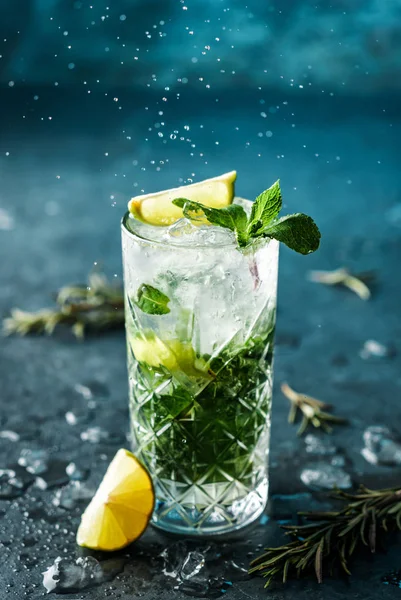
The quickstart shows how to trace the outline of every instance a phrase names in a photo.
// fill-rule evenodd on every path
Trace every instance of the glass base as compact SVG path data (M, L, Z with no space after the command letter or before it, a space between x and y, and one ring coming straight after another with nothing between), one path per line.
M193 491L191 496L188 491L180 501L167 501L161 498L166 494L160 494L156 489L156 504L152 519L152 525L166 532L188 536L213 536L230 534L249 525L260 516L266 506L268 493L268 481L265 477L256 488L244 495L241 491L238 482L232 482L228 487L226 483L207 484ZM205 503L206 498L210 498L209 503ZM169 482L170 486L176 482Z

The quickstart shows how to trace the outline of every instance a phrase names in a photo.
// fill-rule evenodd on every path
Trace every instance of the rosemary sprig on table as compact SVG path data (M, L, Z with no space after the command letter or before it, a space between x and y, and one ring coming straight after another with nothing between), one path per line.
M57 308L44 309L34 312L27 312L16 308L12 309L11 316L3 320L3 330L5 335L18 334L23 336L31 333L46 334L51 335L58 324L65 324L71 327L72 331L77 338L83 338L86 329L101 330L124 326L124 305L123 292L120 285L110 283L104 275L97 273L93 273L89 276L87 285L76 285L66 286L60 289L56 298Z
M296 421L298 410L300 410L303 416L297 435L302 435L310 424L316 428L320 428L329 433L333 428L328 424L347 424L347 419L332 414L326 411L331 410L331 405L304 394L301 394L293 390L286 382L281 385L281 392L291 401L291 406L287 421L292 424Z
M361 273L354 275L346 267L342 267L332 271L309 271L308 278L310 281L327 285L338 286L342 286L346 287L359 296L363 300L368 300L371 296L371 291L367 285L368 282L374 279L374 272L369 272Z
M299 578L302 574L314 572L319 583L323 582L323 575L327 572L332 576L335 568L340 567L346 574L350 575L349 561L357 547L367 546L373 554L376 550L377 540L380 535L396 529L401 530L401 489L370 490L362 486L357 494L351 494L339 491L335 494L335 498L347 501L346 506L340 511L300 513L306 520L315 522L307 524L283 526L287 534L294 540L278 548L267 548L263 554L251 563L250 573L260 573L267 579L265 587L269 586L272 581L279 579L285 582L292 576Z

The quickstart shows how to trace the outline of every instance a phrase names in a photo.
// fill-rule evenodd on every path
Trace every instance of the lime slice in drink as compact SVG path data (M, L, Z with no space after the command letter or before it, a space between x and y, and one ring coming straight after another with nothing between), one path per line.
M141 363L145 363L150 367L158 368L159 367L164 367L170 371L174 371L179 369L179 366L176 354L170 347L151 331L147 331L136 335L130 339L130 344L136 360Z
M131 338L129 343L137 361L146 364L150 367L157 368L163 367L172 373L180 371L189 377L208 377L210 373L207 368L206 363L202 358L198 358L193 347L190 342L183 342L175 338L170 340L162 341L153 331L149 330L148 331L138 334Z
M179 198L185 198L205 205L214 208L222 208L232 204L234 197L234 183L236 179L236 170L223 175L197 183L162 191L157 193L138 196L131 199L128 205L129 212L138 219L151 225L166 226L173 224L178 220L183 217L182 209L172 204L173 200Z

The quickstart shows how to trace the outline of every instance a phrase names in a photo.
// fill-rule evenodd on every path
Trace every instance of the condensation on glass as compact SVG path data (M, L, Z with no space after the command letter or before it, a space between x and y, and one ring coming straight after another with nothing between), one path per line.
M156 493L156 504L152 520L154 525L167 531L192 535L224 534L238 529L250 523L260 515L266 505L268 490L268 460L272 383L272 368L278 264L278 242L272 240L243 252L233 244L203 246L180 246L144 239L130 231L128 214L123 221L122 230L131 429L134 451L151 473ZM138 290L142 284L152 285L169 297L169 313L160 315L146 314L136 305Z

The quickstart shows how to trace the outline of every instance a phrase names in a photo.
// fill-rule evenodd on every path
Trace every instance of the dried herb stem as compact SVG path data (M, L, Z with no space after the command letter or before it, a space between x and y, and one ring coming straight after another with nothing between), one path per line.
M350 575L349 562L356 549L364 546L369 548L373 554L376 550L378 536L395 529L401 530L401 489L395 488L379 490L371 490L361 485L360 492L353 494L337 491L334 497L346 502L346 506L338 511L299 513L305 520L314 522L298 525L283 526L287 535L294 539L289 543L277 548L266 548L265 552L251 563L250 573L259 573L267 579L265 588L274 580L280 579L285 583L290 576L298 577L314 572L318 582L322 584L324 573L333 574L335 569L340 567L346 574Z
M352 274L347 268L343 267L332 271L310 271L307 278L311 281L327 285L337 286L341 285L348 288L356 294L363 300L368 300L371 296L371 292L366 282L373 278L372 272L361 273L356 275Z
M297 434L302 435L310 424L316 428L320 428L327 432L331 432L332 428L329 424L347 424L347 419L334 415L328 412L332 407L331 405L322 401L307 395L299 393L292 389L287 383L283 383L281 386L282 393L289 399L291 405L288 417L288 423L295 423L297 418L298 410L302 413L302 419Z
M87 329L102 330L114 327L121 327L124 323L124 300L121 286L110 283L105 276L98 273L93 273L89 276L87 285L66 286L60 289L56 298L56 308L29 312L15 308L11 310L11 316L3 320L3 331L5 335L18 334L23 336L32 333L51 335L59 324L69 325L77 338L82 338Z

